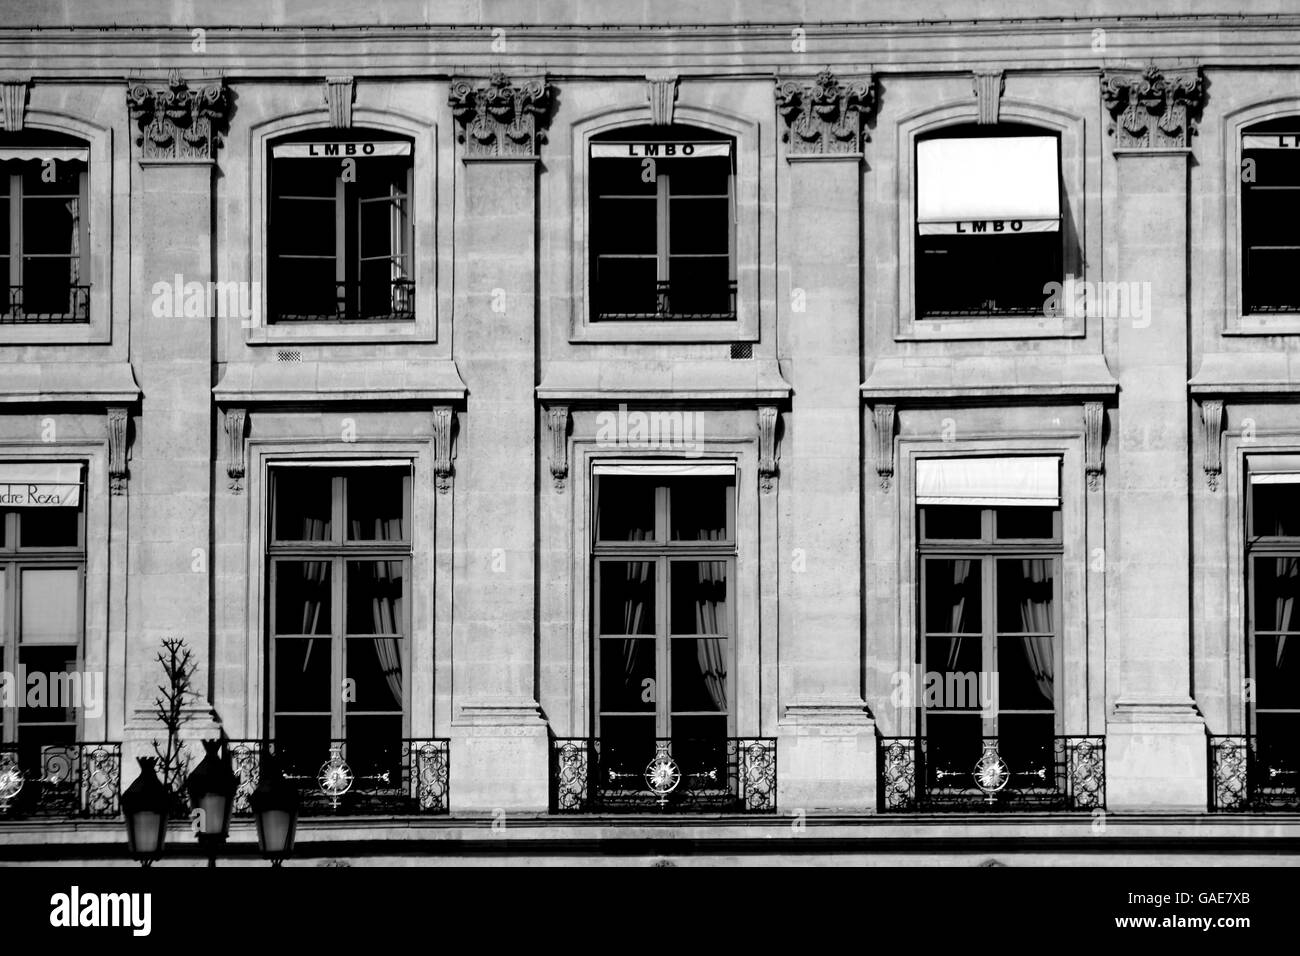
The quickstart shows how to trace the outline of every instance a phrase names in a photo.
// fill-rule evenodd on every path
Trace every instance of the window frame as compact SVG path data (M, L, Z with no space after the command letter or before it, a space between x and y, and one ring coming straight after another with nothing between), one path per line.
M1292 536L1255 534L1254 520L1255 476L1277 473L1293 473L1300 470L1300 460L1297 467L1289 471L1264 468L1245 468L1244 522L1243 570L1245 575L1244 596L1244 662L1246 679L1257 681L1259 676L1257 660L1259 630L1256 618L1256 595L1257 577L1254 564L1261 559L1293 559L1300 563L1300 534ZM1245 728L1248 735L1257 736L1260 710L1257 685L1254 693L1243 694ZM1294 707L1271 707L1263 708L1265 714L1291 714L1300 724L1300 702ZM1268 636L1286 635L1300 640L1300 627L1292 631L1265 631ZM1295 488L1300 492L1300 483Z

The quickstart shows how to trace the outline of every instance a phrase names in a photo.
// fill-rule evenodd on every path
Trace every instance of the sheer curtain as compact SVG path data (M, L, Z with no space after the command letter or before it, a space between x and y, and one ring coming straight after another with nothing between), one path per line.
M1300 558L1292 557L1276 558L1277 593L1275 611L1275 630L1280 631L1289 631L1293 613L1298 580L1300 576ZM1275 640L1275 667L1280 670L1284 661L1288 639L1286 635L1280 633Z
M1026 559L1021 561L1022 585L1020 605L1022 628L1025 632L1050 635L1054 632L1053 609L1053 559ZM1053 639L1049 636L1023 638L1020 643L1028 665L1039 691L1047 701L1053 700L1054 666Z
M727 561L699 561L697 565L699 587L695 610L697 635L727 637ZM721 713L727 713L727 675L725 645L723 640L701 640L696 641L698 664L711 700L716 710ZM725 533L725 529L700 532L701 539L720 540Z
M966 600L970 585L975 582L970 579L975 562L969 559L957 559L952 562L954 567L952 593L953 599L949 632L955 634L963 634L966 630ZM966 637L955 637L950 640L947 667L948 673L954 673L961 658L961 653Z

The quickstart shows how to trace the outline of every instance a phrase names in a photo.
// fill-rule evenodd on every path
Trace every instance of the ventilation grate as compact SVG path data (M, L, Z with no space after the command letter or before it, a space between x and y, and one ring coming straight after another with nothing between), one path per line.
M298 363L302 361L302 351L294 349L282 349L277 351L277 361L281 363Z
M753 347L752 343L733 343L730 347L730 355L731 359L736 360L753 359Z

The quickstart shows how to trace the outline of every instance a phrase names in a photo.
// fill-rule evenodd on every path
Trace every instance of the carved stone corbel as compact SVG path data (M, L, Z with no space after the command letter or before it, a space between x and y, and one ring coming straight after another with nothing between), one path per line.
M779 458L777 442L778 409L774 406L759 406L758 411L759 452L758 471L761 491L768 494L774 490L779 472Z
M875 107L876 100L874 80L870 77L843 84L827 69L810 82L795 80L778 80L775 93L777 109L787 126L782 138L788 145L788 155L827 154L855 154L861 152L864 138L864 120Z
M131 117L140 129L135 138L142 159L215 159L216 149L220 143L219 128L227 121L231 104L228 91L220 78L207 79L192 89L176 70L172 70L165 85L141 80L131 81L126 95Z
M228 488L235 495L242 493L246 467L245 446L244 441L246 429L247 411L244 407L226 409L223 422L226 439L226 468L229 481Z
M110 488L110 495L119 496L126 493L128 478L127 457L129 418L127 407L108 407L107 412L107 427Z
M1210 399L1201 401L1201 415L1204 432L1205 445L1203 466L1208 487L1212 492L1218 490L1222 469L1222 456L1221 437L1224 425L1224 402L1218 399Z
M674 108L678 93L678 77L674 74L650 74L646 76L647 96L651 108L652 126L667 126L673 124Z
M1104 471L1104 438L1105 408L1102 402L1088 402L1083 405L1084 440L1085 454L1085 469L1089 491L1098 491L1101 487L1101 482Z
M346 129L352 127L352 107L354 96L354 80L352 76L327 76L325 80L324 99L329 108L330 126L337 129Z
M876 469L882 491L889 492L894 475L894 449L893 440L896 423L896 406L892 404L876 404L872 409L876 442L875 454L876 460Z
M29 83L25 80L0 82L0 118L3 122L3 127L6 132L21 132L24 128L27 93Z
M568 405L551 405L545 408L545 415L551 442L549 465L556 493L565 491L569 470L567 435L570 418Z
M434 473L437 492L445 495L452 487L454 447L453 442L454 412L451 406L440 405L434 407L432 412Z
M999 123L1000 100L1005 88L1005 77L1002 71L977 71L973 72L973 91L977 99L978 109L977 123L981 125L990 125Z
M1203 78L1198 67L1164 71L1151 64L1143 71L1106 71L1101 78L1103 103L1112 116L1110 131L1118 148L1145 149L1188 147L1195 132L1204 98Z
M449 99L454 118L462 126L457 138L464 146L465 159L538 158L540 145L546 141L545 131L552 103L551 86L543 79L531 79L513 85L504 74L496 73L485 84L463 79L454 80L451 85Z

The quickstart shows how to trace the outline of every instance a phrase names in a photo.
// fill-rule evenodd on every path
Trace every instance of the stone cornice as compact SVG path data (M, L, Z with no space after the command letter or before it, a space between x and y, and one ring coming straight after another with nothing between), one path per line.
M460 126L457 138L463 145L465 158L510 159L538 157L540 144L545 142L545 128L548 123L551 105L551 88L544 79L533 78L513 84L503 73L494 73L488 81L457 79L452 82L449 97L454 117Z
M138 128L134 139L142 159L214 159L220 140L220 131L228 118L231 102L222 78L198 80L193 88L173 69L165 83L140 79L129 80L127 100L133 122Z
M775 92L776 106L787 127L782 134L789 155L810 154L856 154L860 152L865 134L864 119L873 111L876 99L874 81L870 76L841 81L829 69L821 72L812 80L778 79Z
M1140 71L1129 70L1105 71L1101 80L1103 103L1112 116L1111 131L1116 149L1160 149L1189 147L1204 99L1204 84L1199 67L1162 70L1153 64Z

